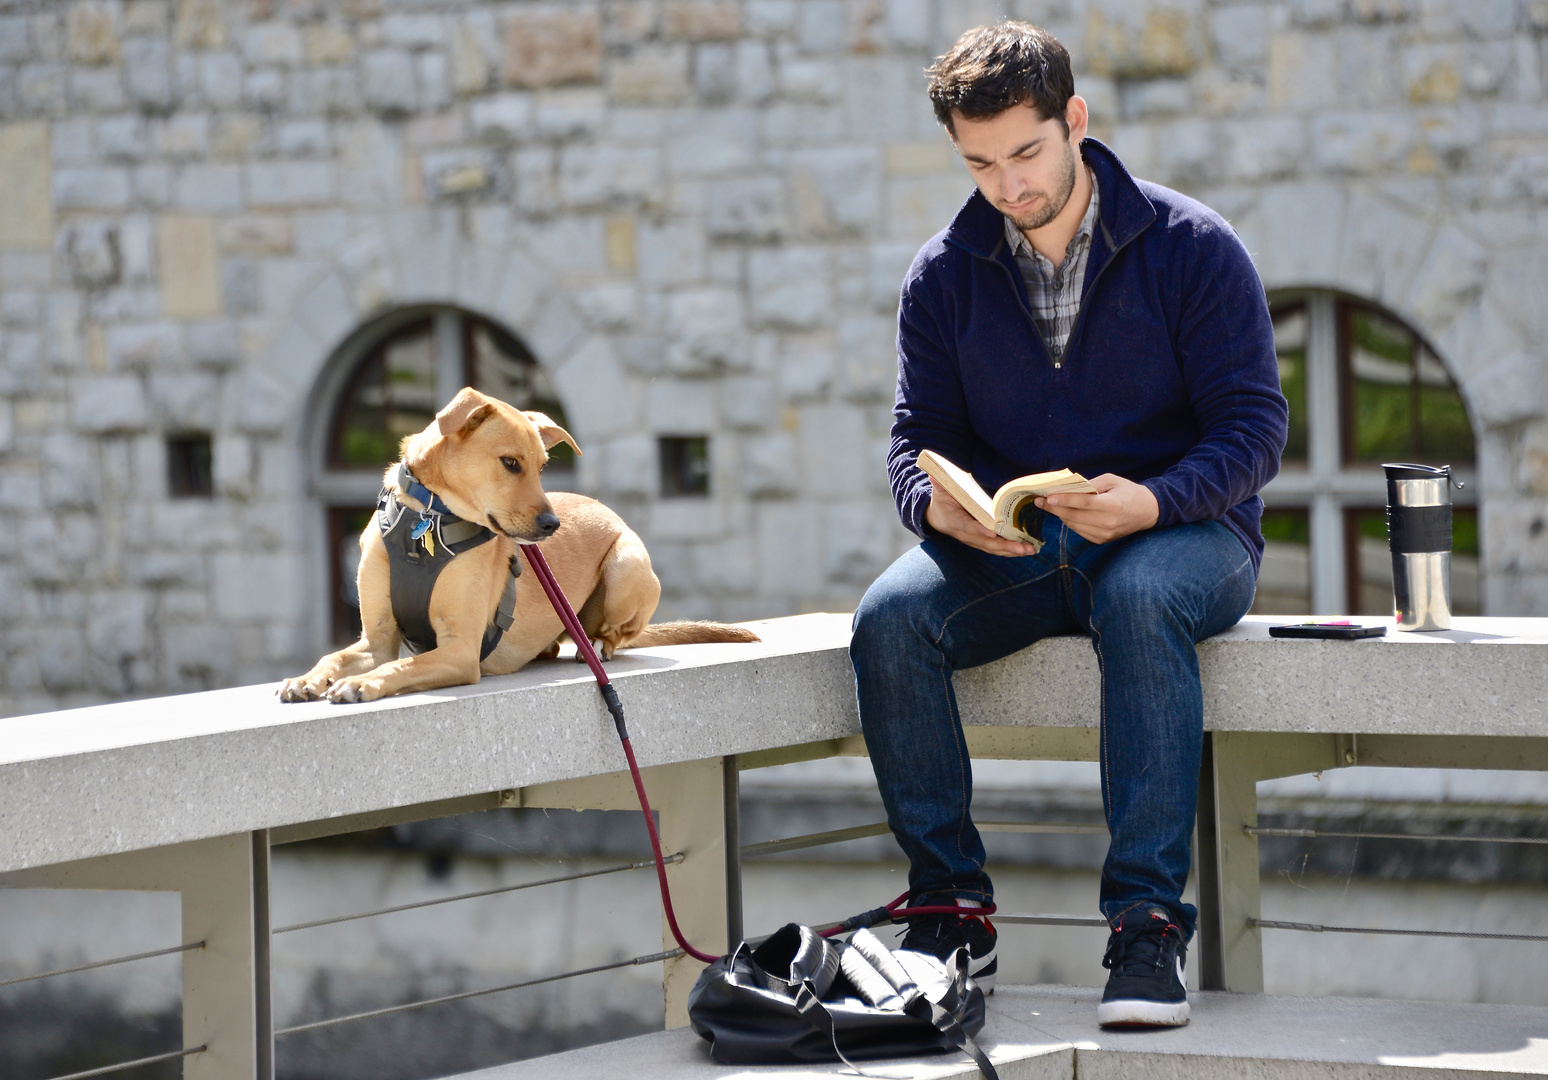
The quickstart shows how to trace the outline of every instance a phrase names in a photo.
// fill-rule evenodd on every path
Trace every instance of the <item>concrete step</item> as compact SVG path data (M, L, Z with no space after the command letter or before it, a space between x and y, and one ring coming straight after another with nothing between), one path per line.
M1004 986L989 998L988 1019L981 1041L1005 1080L1285 1080L1489 1080L1548 1076L1548 1009L1453 1003L1201 993L1192 994L1192 1022L1184 1028L1151 1032L1108 1032L1096 1026L1097 988L1046 986ZM593 1080L616 1076L632 1080L702 1080L765 1076L802 1080L856 1075L839 1067L730 1067L713 1064L706 1043L688 1029L677 1029L466 1074L456 1080ZM955 1055L861 1063L867 1074L897 1080L967 1080L980 1074L964 1057Z

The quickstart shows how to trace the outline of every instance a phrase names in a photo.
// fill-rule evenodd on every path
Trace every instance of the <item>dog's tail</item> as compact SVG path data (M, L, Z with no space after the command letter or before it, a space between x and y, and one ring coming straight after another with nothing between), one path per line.
M760 638L750 630L727 624L705 621L675 621L646 625L640 633L625 643L622 648L632 648L667 645L734 642L739 643L760 642Z

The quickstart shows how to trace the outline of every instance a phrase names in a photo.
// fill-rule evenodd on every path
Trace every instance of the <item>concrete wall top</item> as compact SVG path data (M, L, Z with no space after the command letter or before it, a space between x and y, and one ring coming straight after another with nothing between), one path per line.
M5 719L0 726L0 871L620 771L626 766L610 722L585 668L541 662L511 676L363 705L281 704L267 685ZM1463 619L1452 632L1355 642L1271 641L1266 618L1251 618L1201 647L1207 726L1215 730L1548 737L1548 619ZM849 615L819 614L755 623L764 643L650 649L621 655L612 665L642 765L648 766L797 745L859 733L848 657ZM1089 646L1080 638L1057 638L959 677L961 712L969 724L1091 727L1099 723L1096 666Z

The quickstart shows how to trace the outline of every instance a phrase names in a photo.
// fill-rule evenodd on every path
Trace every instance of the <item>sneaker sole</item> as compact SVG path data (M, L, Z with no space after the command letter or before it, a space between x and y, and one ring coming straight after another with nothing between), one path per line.
M1186 1000L1179 1002L1160 1002L1134 999L1099 1003L1096 1018L1100 1026L1151 1027L1174 1027L1186 1025L1189 1021L1190 1007Z

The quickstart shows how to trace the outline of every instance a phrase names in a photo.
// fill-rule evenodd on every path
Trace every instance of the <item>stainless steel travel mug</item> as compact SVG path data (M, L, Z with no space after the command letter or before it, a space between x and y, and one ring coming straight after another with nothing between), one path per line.
M1451 466L1434 467L1415 464L1395 463L1382 465L1386 475L1388 535L1393 567L1394 605L1397 629L1407 631L1445 631L1451 628L1450 568L1452 544Z

